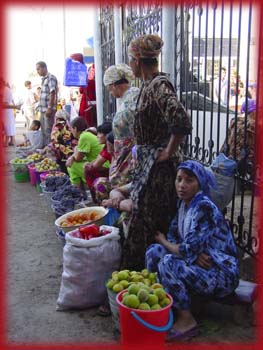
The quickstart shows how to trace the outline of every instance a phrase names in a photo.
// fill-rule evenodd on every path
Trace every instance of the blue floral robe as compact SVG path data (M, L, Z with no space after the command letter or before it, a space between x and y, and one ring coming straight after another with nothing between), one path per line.
M204 295L213 295L218 297L222 297L230 293L238 286L239 280L239 261L237 256L237 252L233 237L230 229L222 214L212 201L201 192L198 192L191 202L187 209L183 201L179 201L177 214L171 223L167 237L169 241L175 244L179 244L179 250L181 257L172 254L160 244L154 244L149 247L146 253L146 267L153 272L157 271L160 281L168 292L173 298L175 308L186 310L190 308L190 293L192 292ZM206 253L211 257L213 264L211 268L207 270L200 267L195 263L196 260L201 253Z

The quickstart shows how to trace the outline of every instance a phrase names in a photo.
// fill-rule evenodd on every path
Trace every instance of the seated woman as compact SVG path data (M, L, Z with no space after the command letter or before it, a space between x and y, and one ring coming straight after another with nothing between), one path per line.
M73 154L73 150L77 143L77 139L73 135L70 129L70 123L69 125L70 116L67 111L62 109L56 112L54 124L51 133L51 142L49 146L54 153L56 158L56 162L60 165L61 170L67 174L66 162L69 157Z
M93 187L93 183L96 178L101 177L109 177L109 169L112 158L111 154L107 151L106 140L107 135L112 131L112 126L111 122L106 122L98 126L97 130L97 134L98 142L104 146L98 156L94 161L86 163L84 169L85 174L86 182L91 192L92 197L94 202L96 202L95 196L95 192Z
M209 197L209 187L215 187L213 175L209 172L198 162L188 160L178 165L175 183L177 194L179 198L177 214L171 223L167 237L157 230L155 238L158 243L149 246L146 252L146 267L153 272L157 271L159 280L166 290L173 298L173 306L176 310L177 318L173 328L169 331L167 340L185 340L198 334L197 323L190 309L190 292L210 296L223 297L234 291L239 282L239 262L236 248L231 231L222 214Z
M94 193L94 202L98 204L101 204L102 200L109 197L109 194L111 190L111 185L110 180L112 168L112 164L114 160L114 139L113 132L111 132L107 134L106 141L106 145L107 151L111 156L111 163L109 169L109 173L107 177L106 176L102 177L99 177L95 179L92 185L92 190Z
M241 115L231 119L226 138L223 145L219 151L226 154L226 156L231 157L239 162L245 159L251 162L255 162L255 140L256 118L256 101L248 98L246 103L246 99L240 109Z
M131 182L116 188L110 191L109 195L109 199L104 199L101 203L104 207L108 207L116 209L121 212L123 211L128 213L132 212L132 209L133 205L132 200L130 196L132 184ZM132 168L134 168L136 163L137 153L136 146L135 144L132 148L132 158L131 162Z
M121 211L131 212L132 210L132 201L129 197L131 190L131 183L127 183L129 184L124 185L112 190L109 195L109 199L104 199L101 204L105 207L110 207L118 210Z
M86 162L93 162L97 158L103 147L103 145L100 145L96 136L91 132L87 130L87 123L85 119L81 117L76 117L71 121L71 125L73 136L78 139L78 143L74 150L73 155L68 158L66 162L67 170L72 184L84 189L86 182L84 171L84 166Z

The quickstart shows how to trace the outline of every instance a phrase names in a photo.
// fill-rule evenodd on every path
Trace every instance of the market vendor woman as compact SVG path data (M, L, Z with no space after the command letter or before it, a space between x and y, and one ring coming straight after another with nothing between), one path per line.
M210 296L223 297L232 293L239 283L239 263L237 251L231 231L221 212L209 198L210 187L215 187L215 181L211 172L207 171L199 162L189 160L179 164L175 183L177 194L179 198L177 214L172 221L167 236L157 230L154 238L158 243L150 246L146 253L146 267L152 272L157 272L160 281L167 291L173 298L173 306L177 311L176 321L168 336L168 340L185 340L198 334L197 323L190 310L191 301L190 293L195 293Z
M73 136L78 139L78 143L74 150L74 154L68 158L66 164L67 168L70 178L71 183L79 187L86 183L84 171L84 166L86 162L91 162L95 160L99 154L103 147L103 145L99 144L97 137L91 132L87 130L88 126L86 120L81 117L78 117L72 120L71 125Z

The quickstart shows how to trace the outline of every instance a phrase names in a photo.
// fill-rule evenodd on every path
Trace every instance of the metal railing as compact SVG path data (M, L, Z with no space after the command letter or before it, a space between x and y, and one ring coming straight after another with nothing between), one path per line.
M249 152L247 135L251 126L247 112L242 116L244 133L242 144L238 146L238 135L239 131L237 123L240 117L240 104L249 97L257 98L250 89L250 83L257 82L258 78L257 52L258 48L256 24L260 22L258 17L259 13L251 3L210 4L207 2L204 6L194 5L187 5L175 6L175 52L174 57L175 85L179 98L189 111L193 127L192 135L188 139L187 144L183 149L185 157L198 160L205 165L210 165L220 151L224 151L229 156L229 128L231 120L234 125L234 149L233 158L238 160L238 171L236 175L236 185L230 205L226 208L225 213L231 225L235 240L242 250L253 257L257 256L259 244L256 199L258 195L258 187L262 181L261 170L257 161L256 148L253 158ZM149 2L145 5L135 2L122 6L123 42L123 61L128 63L127 48L132 39L142 34L157 33L162 37L162 2ZM102 38L103 69L114 63L113 9L102 8L101 14ZM113 116L115 111L108 92L104 90L104 115ZM224 73L221 68L226 68L225 82L222 80ZM214 96L217 88L218 99ZM255 128L257 124L257 112L256 114ZM141 85L137 80L136 85Z

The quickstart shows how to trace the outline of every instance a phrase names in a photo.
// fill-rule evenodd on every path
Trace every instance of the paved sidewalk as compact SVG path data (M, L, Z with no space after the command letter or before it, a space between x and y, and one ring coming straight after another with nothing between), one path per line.
M58 296L63 266L63 246L56 236L54 224L55 216L47 206L42 194L37 193L36 188L27 183L18 183L13 180L13 175L9 165L5 172L8 188L7 205L9 222L7 235L8 241L8 332L9 342L41 343L48 342L54 343L61 342L71 343L84 342L91 344L92 342L113 343L117 338L111 317L101 317L97 315L97 308L92 308L87 310L56 312L56 301ZM206 314L198 321L203 321L200 335L192 340L192 343L223 343L228 344L234 342L248 344L247 350L252 348L251 344L255 338L255 328L251 324L251 313L246 314L245 319L240 317L235 320L233 306L212 305ZM8 147L6 156L9 160L15 157L15 147ZM21 141L24 128L19 125L17 129L17 142Z

